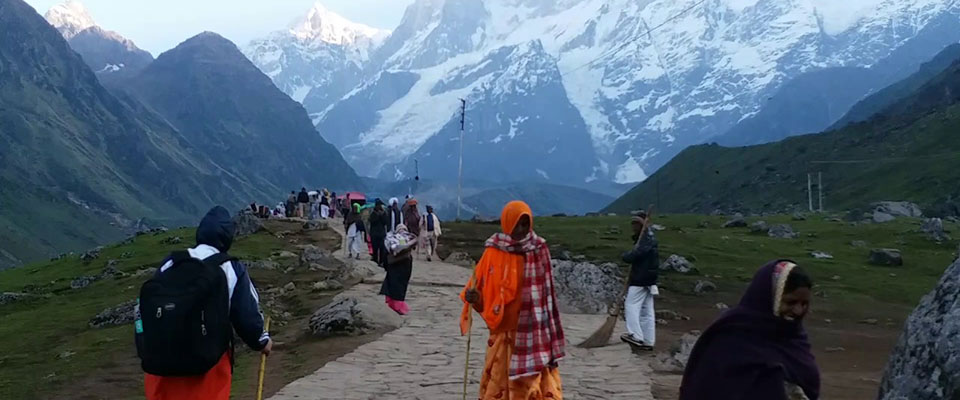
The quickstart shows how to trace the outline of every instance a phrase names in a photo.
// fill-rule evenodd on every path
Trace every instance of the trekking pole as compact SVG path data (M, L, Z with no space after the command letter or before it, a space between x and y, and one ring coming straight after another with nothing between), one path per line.
M264 377L265 373L266 359L266 354L261 354L261 358L258 381L257 400L262 400ZM269 314L265 321L265 331L269 332L270 320Z
M467 394L469 374L470 351L472 338L472 325L473 305L468 303L467 328L467 340L464 371L463 394L463 400L467 400ZM471 277L470 288L475 290L476 286L476 277L475 275Z

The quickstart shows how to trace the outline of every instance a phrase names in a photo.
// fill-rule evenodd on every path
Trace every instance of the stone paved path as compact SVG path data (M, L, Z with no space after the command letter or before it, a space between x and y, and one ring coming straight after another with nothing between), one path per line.
M276 400L303 399L408 399L441 400L462 398L462 391L466 337L459 336L458 319L462 304L457 297L460 289L450 285L463 285L469 278L470 270L445 263L416 260L407 299L411 311L401 327L326 365L312 374L292 382L269 399ZM587 350L574 347L603 323L604 315L575 315L563 314L562 320L568 340L567 355L560 367L565 399L619 399L654 400L651 392L650 369L645 360L631 353L630 349L616 339L623 328L619 325L613 338L618 342L604 348ZM470 381L467 399L476 399L487 339L487 332L482 321L475 315L470 360ZM382 305L378 284L361 283L345 291L345 295L377 298ZM382 280L382 274L367 280L373 282Z

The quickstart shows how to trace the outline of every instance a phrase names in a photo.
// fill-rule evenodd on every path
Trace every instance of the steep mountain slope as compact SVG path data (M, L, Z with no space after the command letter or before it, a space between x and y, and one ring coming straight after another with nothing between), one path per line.
M362 70L372 48L379 44L390 32L354 23L328 10L319 1L308 12L305 17L292 24L289 29L272 33L268 37L252 41L244 50L249 59L273 80L282 91L312 111L324 109L361 82Z
M95 75L55 29L22 0L0 0L0 26L4 26L4 34L0 36L0 197L0 267L53 254L58 250L75 250L118 238L145 221L171 223L191 219L217 200L232 206L233 199L242 199L250 195L249 187L204 158L183 149L184 137L150 113L141 114L109 93L99 83Z
M837 67L815 70L802 74L783 85L756 114L741 121L727 132L709 140L720 144L732 146L758 144L776 141L789 136L823 131L832 125L867 95L885 88L915 72L921 67L921 63L934 57L945 48L960 41L960 19L956 15L944 14L932 20L911 38L892 51L890 55L867 67ZM934 62L938 67L926 73L918 85L944 68L950 61ZM882 105L875 108L873 113L882 109Z
M153 61L153 56L149 53L138 48L134 43L115 32L104 30L96 24L83 5L78 0L69 0L51 8L44 16L47 21L61 32L68 41L72 49L81 55L86 63L97 74L100 79L111 81L117 78L134 75Z
M906 200L920 203L930 215L957 215L960 211L956 200L960 193L955 183L960 177L960 141L955 133L960 127L960 61L951 66L899 101L865 122L852 124L843 129L827 133L789 138L777 143L741 148L725 148L714 145L705 145L688 148L654 175L610 205L609 210L623 212L656 199L658 195L664 202L661 209L670 212L710 212L714 210L763 211L780 211L806 208L806 173L823 172L826 208L833 210L857 208L879 200Z
M935 76L951 66L955 62L960 59L960 44L953 44L942 51L935 57L922 65L914 74L903 80L881 90L862 100L849 110L844 117L834 124L834 128L841 128L849 124L866 120L879 112L913 93Z
M692 0L657 0L638 2L626 0L418 0L407 9L400 25L372 54L366 66L365 80L335 104L321 109L306 105L325 137L336 135L349 141L330 139L348 154L362 154L373 160L390 159L382 168L357 167L363 174L393 174L394 163L413 155L434 136L444 135L449 121L457 118L460 97L474 96L475 101L489 89L483 85L491 73L476 73L452 95L428 90L501 49L539 41L560 72L564 96L557 96L550 109L563 110L566 103L573 104L587 128L573 137L590 135L592 147L577 155L598 172L583 178L623 182L638 182L687 145L702 142L723 133L760 110L782 85L806 72L835 67L864 68L877 64L939 22L958 19L960 4L946 0L860 0L840 2L820 0L722 0L699 2ZM330 132L322 127L329 121L346 121L357 108L376 115L376 124L364 120L351 130ZM927 58L946 45L922 38L913 50ZM384 76L418 76L416 84L373 84ZM533 119L536 115L521 107L516 113ZM382 138L404 145L384 148ZM499 107L518 102L510 97ZM493 157L489 151L478 156Z
M128 89L175 127L198 152L205 155L229 172L243 179L271 199L279 198L292 189L298 189L302 186L313 187L355 188L361 186L360 180L336 149L318 135L302 106L278 90L267 77L248 61L233 43L214 33L205 32L185 41L172 50L163 53L141 73L126 83Z

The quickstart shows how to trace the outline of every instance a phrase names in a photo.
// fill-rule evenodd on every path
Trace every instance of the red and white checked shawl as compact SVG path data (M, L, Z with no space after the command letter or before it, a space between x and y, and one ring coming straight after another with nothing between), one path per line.
M524 255L524 273L521 285L520 296L521 304L515 346L510 362L509 375L511 379L540 373L544 368L557 366L557 362L565 355L565 342L553 281L550 252L545 240L532 232L526 238L518 242L512 239L510 235L502 233L495 234L487 240L486 247L493 247L507 252Z

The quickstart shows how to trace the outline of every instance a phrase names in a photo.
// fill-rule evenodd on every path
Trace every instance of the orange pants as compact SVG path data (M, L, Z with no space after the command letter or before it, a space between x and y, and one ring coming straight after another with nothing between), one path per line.
M480 384L480 400L544 400L548 399L563 400L562 387L560 375L557 368L549 368L542 370L540 374L509 380L509 365L516 338L516 331L498 333L492 333L488 342L485 365Z
M164 377L146 374L144 378L146 396L146 400L229 400L231 390L232 370L228 351L215 366L204 375L193 377Z

